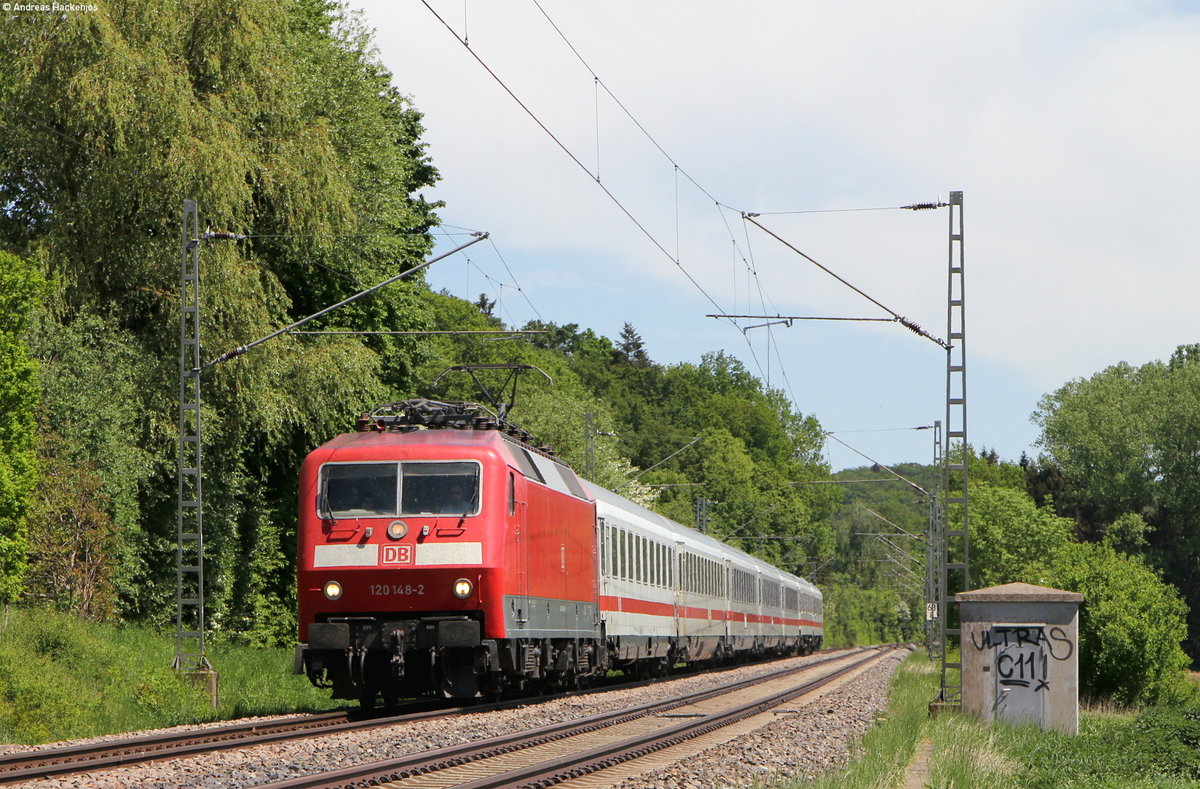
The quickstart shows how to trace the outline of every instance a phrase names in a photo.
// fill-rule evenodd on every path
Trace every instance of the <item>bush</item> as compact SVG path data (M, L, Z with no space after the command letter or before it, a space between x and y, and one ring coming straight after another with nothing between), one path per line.
M823 587L824 601L824 646L834 647L915 641L921 638L921 611L911 605L896 591L883 589L863 589L843 583L837 584L832 583Z
M1125 556L1106 544L1070 544L1055 554L1050 563L1050 584L1085 595L1080 614L1080 687L1085 695L1109 697L1123 704L1148 704L1182 700L1188 691L1183 671L1190 661L1180 646L1187 634L1185 605L1174 589L1138 559Z

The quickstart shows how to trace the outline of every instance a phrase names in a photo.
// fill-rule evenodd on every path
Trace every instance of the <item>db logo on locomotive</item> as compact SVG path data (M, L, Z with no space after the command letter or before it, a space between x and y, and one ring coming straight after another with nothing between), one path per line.
M403 545L386 545L382 546L382 550L381 563L387 565L411 565L413 562L413 546L405 544Z

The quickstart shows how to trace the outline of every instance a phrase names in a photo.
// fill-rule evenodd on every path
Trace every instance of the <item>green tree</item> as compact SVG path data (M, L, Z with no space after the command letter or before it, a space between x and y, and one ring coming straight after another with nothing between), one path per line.
M1044 569L1057 553L1072 541L1072 522L1057 515L1050 509L1037 507L1025 492L1010 488L972 483L970 493L970 525L972 586L983 587L1007 583L1037 574Z
M1200 456L1200 363L1194 346L1182 346L1166 364L1156 361L1137 368L1121 362L1087 379L1072 381L1041 400L1035 418L1042 427L1041 444L1047 452L1042 466L1060 470L1063 490L1053 501L1060 512L1074 518L1078 535L1087 540L1108 542L1143 554L1151 565L1161 569L1165 580L1177 587L1189 605L1188 653L1200 657L1200 576L1194 571L1200 558L1200 479L1196 473L1196 458Z
M117 571L119 566L119 534L105 507L107 500L93 464L84 459L71 456L71 446L59 435L46 433L42 436L36 501L31 510L31 520L38 525L29 536L29 572L25 598L73 613L81 619L108 620L114 614Z
M31 312L41 293L43 283L35 265L0 250L0 604L14 600L21 591L26 562L27 538L25 520L36 478L36 430L35 409L37 404L36 365L22 339Z
M56 348L104 365L104 349L129 349L130 363L109 362L120 391L109 397L110 377L78 378L69 394L66 373L52 372L42 391L61 390L43 409L46 424L87 422L94 432L69 438L78 454L99 447L131 449L117 466L96 465L105 505L119 531L122 560L117 579L125 612L164 617L172 588L176 347L178 339L179 211L185 196L199 201L202 225L244 233L242 243L204 243L201 250L204 354L209 359L415 264L429 252L436 215L418 192L437 178L420 141L421 117L376 58L365 26L336 3L313 0L158 2L128 0L84 14L13 13L0 30L3 51L22 52L0 75L0 243L38 262L54 286L46 308L42 361L54 366ZM205 453L207 485L210 610L215 627L242 630L251 622L276 621L282 638L292 594L291 567L294 474L304 452L395 389L410 386L427 344L411 337L283 339L271 348L216 367L205 378ZM358 329L417 329L425 325L417 282L390 287L331 316L326 327ZM123 415L116 421L83 416L67 395L83 401L109 400Z

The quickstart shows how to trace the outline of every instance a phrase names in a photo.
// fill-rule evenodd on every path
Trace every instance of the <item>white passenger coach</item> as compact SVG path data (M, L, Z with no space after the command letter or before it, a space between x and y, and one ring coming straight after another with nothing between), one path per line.
M807 654L820 647L823 633L822 593L805 579L789 574L700 532L670 520L601 487L587 485L596 500L600 550L599 558L600 609L610 654L617 662L642 661L663 668L677 662L733 659L738 653L750 656L792 653Z

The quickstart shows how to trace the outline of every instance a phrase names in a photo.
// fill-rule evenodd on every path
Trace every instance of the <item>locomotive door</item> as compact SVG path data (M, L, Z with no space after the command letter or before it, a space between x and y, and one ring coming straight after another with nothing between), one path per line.
M510 469L509 474L509 513L515 538L515 554L516 578L514 590L517 599L516 622L519 628L526 628L530 614L528 552L528 509L527 502L518 500L517 491L516 476Z

